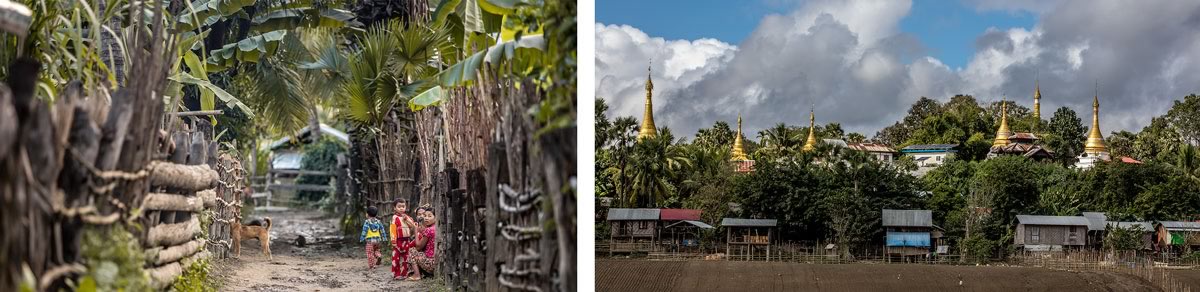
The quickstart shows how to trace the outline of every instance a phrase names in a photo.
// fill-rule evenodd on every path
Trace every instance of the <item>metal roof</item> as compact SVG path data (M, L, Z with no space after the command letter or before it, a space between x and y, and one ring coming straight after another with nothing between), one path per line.
M1017 215L1018 224L1033 225L1051 225L1074 226L1089 226L1089 220L1082 216L1053 216L1031 215Z
M658 220L660 215L660 209L639 208L637 209L617 208L609 209L607 219L609 221L641 220Z
M711 229L716 228L712 226L700 221L690 220L684 220L666 226L667 228L683 224L690 224L690 225L704 229Z
M930 210L896 210L882 209L882 219L884 227L898 226L913 227L932 227L932 214Z
M720 225L722 226L739 227L773 227L777 225L777 220L773 219L754 219L732 218L723 218Z
M822 139L822 143L831 145L836 147L840 147L844 148L847 147L847 143L843 140L839 139Z
M1106 223L1110 226L1113 226L1117 228L1128 229L1132 229L1136 226L1140 226L1142 229L1142 231L1153 231L1154 229L1150 222L1124 222L1110 221Z
M919 145L911 145L903 148L902 151L912 151L933 150L950 150L958 146L958 144L921 144Z
M349 135L321 122L318 127L322 134L329 135L344 143L349 144ZM309 125L303 128L302 128L293 135L283 137L269 144L268 149L273 150L287 145L293 138L293 136L297 137L305 135L310 131Z
M1168 230L1186 230L1191 231L1200 230L1200 222L1176 221L1161 221L1158 223Z
M664 220L691 220L696 221L700 220L701 214L701 210L689 209L660 209L660 215L659 219Z
M1088 225L1089 231L1101 231L1105 230L1107 219L1106 213L1101 212L1082 212L1082 216L1086 218L1089 222Z
M852 143L848 145L848 148L861 151L872 152L892 153L897 152L886 145L873 143Z

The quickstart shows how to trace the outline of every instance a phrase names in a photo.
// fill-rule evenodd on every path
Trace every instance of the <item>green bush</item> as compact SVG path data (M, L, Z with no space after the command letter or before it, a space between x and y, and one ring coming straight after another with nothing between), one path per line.
M974 235L969 238L962 241L962 248L965 257L969 261L973 261L977 263L985 263L996 256L995 252L1002 243L985 238L979 235Z
M189 292L206 292L217 291L215 282L210 280L208 276L210 269L210 261L206 259L202 259L195 262L190 266L185 269L184 273L178 277L172 286L172 291Z
M119 289L123 291L147 291L151 290L148 276L144 269L145 261L143 251L135 236L119 225L102 227L90 226L84 228L82 236L82 252L88 271L80 281L80 290L84 290L85 283L89 286L94 285L96 291L115 291Z

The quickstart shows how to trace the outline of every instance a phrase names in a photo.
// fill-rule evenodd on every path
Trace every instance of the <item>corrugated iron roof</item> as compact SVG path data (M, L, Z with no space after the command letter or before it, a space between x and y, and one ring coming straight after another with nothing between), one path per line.
M831 145L837 147L843 147L843 148L847 147L847 143L843 140L839 139L822 139L822 143Z
M847 147L851 149L862 151L871 152L876 152L893 153L898 152L886 145L873 143L850 143Z
M1153 231L1154 229L1150 222L1124 222L1110 221L1106 224L1117 228L1128 229L1132 229L1137 226L1140 226L1142 229L1142 231Z
M637 220L658 220L660 215L660 210L658 209L640 208L636 209L618 208L609 209L607 220L612 221Z
M932 227L932 214L930 210L898 210L882 209L882 219L884 227L898 226L913 227Z
M1107 219L1106 214L1102 212L1082 212L1082 216L1086 218L1089 222L1088 225L1089 231L1101 231L1105 230Z
M1017 217L1019 224L1034 225L1052 225L1075 226L1089 226L1089 220L1082 216L1054 216L1032 215L1017 215Z
M660 215L659 219L664 220L694 220L696 221L701 220L701 210L689 209L660 209Z
M1176 221L1161 221L1158 223L1168 230L1190 230L1188 231L1196 230L1200 230L1200 222Z
M918 145L909 145L903 149L900 149L901 153L910 153L911 150L914 153L930 153L930 151L954 151L954 147L959 147L959 144L920 144Z
M777 219L755 219L733 218L723 218L721 222L721 226L742 227L772 227L777 226Z

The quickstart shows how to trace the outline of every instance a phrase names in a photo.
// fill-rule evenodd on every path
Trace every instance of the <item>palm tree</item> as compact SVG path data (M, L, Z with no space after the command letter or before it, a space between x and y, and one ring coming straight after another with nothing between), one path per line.
M788 157L793 155L802 144L800 135L797 130L783 123L779 123L772 127L759 132L758 138L765 144L758 151L770 157Z
M674 188L670 183L670 179L677 175L685 172L693 165L683 146L674 144L674 137L668 128L662 127L656 136L637 142L634 146L631 162L624 171L624 175L628 175L629 181L625 195L627 204L634 206L656 206L664 201Z

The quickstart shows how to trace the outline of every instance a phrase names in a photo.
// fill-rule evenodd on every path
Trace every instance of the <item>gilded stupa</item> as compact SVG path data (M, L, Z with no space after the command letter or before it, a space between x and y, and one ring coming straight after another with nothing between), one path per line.
M808 136L806 141L802 149L804 151L813 151L817 142L814 131L815 125L815 105L810 111L810 124Z
M648 65L648 73L645 87L646 93L644 116L638 133L637 140L640 141L645 138L654 137L656 134L656 129L653 118L652 94L653 86L650 73L651 68Z
M1102 153L1107 154L1107 147L1099 127L1098 114L1099 110L1098 95L1094 97L1093 106L1093 119L1090 132L1085 144L1084 152L1089 154L1098 155Z
M1013 133L1010 129L1007 120L1007 112L1006 99L1002 99L1001 106L1001 123L997 131L995 139L993 143L992 147L1000 147L1007 146L1010 142L1010 138Z
M1079 157L1075 166L1080 169L1087 169L1092 167L1100 161L1107 161L1111 160L1107 147L1099 127L1099 112L1098 91L1094 97L1093 102L1093 120L1089 134L1084 146L1084 152Z
M1041 117L1040 116L1040 98L1041 100L1040 86L1039 82L1035 80L1035 91L1034 96L1033 115L1034 119L1040 121Z
M748 161L750 160L745 152L742 136L742 119L740 113L739 113L737 121L737 130L731 154L731 161Z

